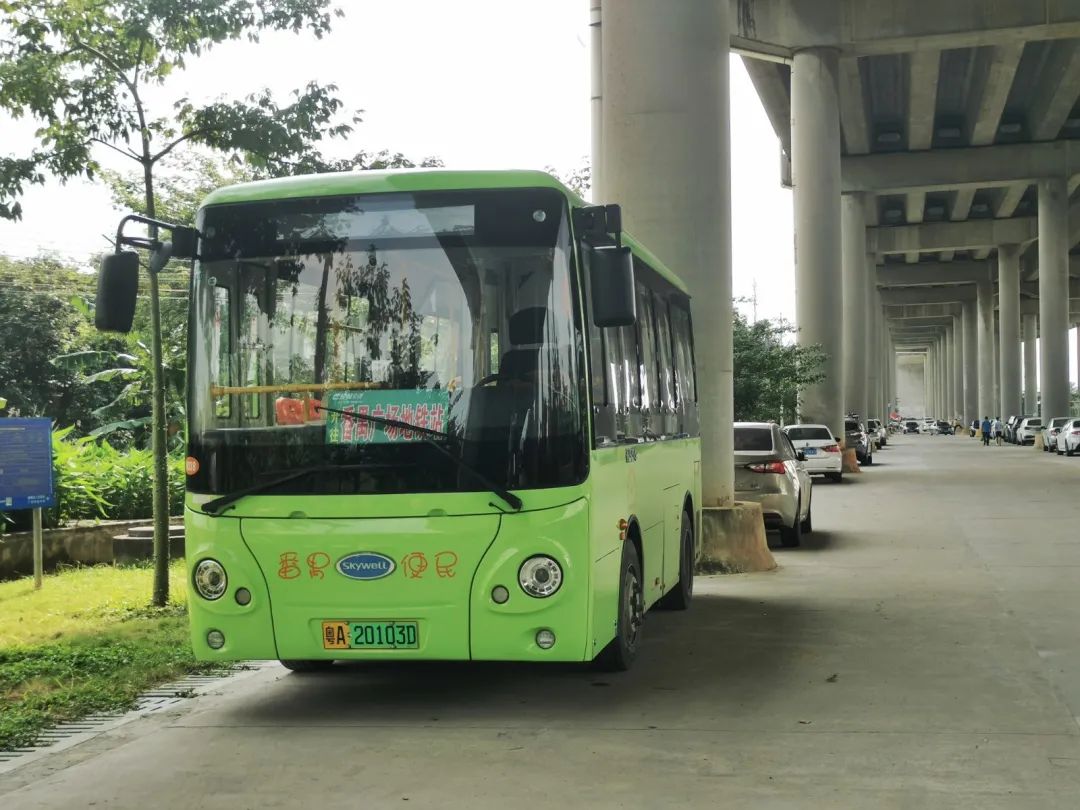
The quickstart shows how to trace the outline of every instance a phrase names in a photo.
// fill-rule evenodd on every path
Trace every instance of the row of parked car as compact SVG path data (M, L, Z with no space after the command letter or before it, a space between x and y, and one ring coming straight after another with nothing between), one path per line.
M1037 416L1014 415L1009 417L1004 424L1003 437L1005 441L1019 445L1034 445L1039 434L1043 435L1043 451L1048 452L1055 452L1059 455L1072 456L1080 452L1080 417L1054 417L1044 424L1043 420Z
M953 435L954 431L954 427L948 420L939 420L932 417L924 417L921 421L914 419L901 419L902 433L909 434L946 435Z
M836 483L843 480L843 455L840 441L827 426L819 424L794 424L782 428L774 423L741 422L734 425L735 478L736 498L761 504L766 529L778 529L782 545L789 548L800 546L803 535L812 532L812 475L820 475ZM845 419L844 447L855 447L857 461L864 466L873 465L873 450L883 448L888 443L888 431L880 420L868 419L865 428L856 416Z

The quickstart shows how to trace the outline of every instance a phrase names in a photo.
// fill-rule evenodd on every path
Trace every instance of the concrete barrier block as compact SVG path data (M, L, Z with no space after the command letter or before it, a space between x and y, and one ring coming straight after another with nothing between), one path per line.
M861 468L857 459L857 454L855 449L844 449L842 456L842 473L861 474Z
M705 508L702 512L702 554L698 567L700 573L741 573L773 570L777 565L768 547L762 511L759 503L737 502L730 507Z

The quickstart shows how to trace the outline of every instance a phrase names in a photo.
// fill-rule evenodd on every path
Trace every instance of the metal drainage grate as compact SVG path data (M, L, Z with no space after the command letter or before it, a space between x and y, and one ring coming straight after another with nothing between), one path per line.
M108 729L145 715L174 706L198 695L209 687L241 672L256 669L252 665L239 664L218 673L206 675L191 675L180 680L156 687L138 696L134 708L129 711L92 714L75 721L63 722L42 731L32 744L28 746L0 750L0 766L64 742L64 748L74 745Z

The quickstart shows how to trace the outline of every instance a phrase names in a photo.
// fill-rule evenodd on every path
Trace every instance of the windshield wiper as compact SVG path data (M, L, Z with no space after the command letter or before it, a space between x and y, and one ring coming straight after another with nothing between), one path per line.
M293 480L315 473L333 471L370 470L372 465L364 464L352 464L346 465L325 464L300 468L276 479L259 483L247 488L215 498L202 504L202 509L211 516L219 516L227 506L249 495L260 493Z
M445 440L453 439L447 433L392 418L376 416L370 414L346 411L317 405L314 409L330 413L335 413L343 416L384 426L397 428L419 434L424 442L452 461L458 467L466 471L477 481L509 505L515 511L520 511L524 503L520 498L499 485L474 467L436 441L432 437Z

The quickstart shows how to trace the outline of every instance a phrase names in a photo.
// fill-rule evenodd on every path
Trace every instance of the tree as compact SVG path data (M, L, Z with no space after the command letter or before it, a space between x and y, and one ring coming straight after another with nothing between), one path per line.
M329 31L333 16L342 14L327 0L102 0L92 3L63 0L0 0L5 31L0 43L0 107L15 117L30 116L41 124L35 133L40 144L26 157L0 157L0 217L19 219L22 210L19 198L28 184L42 184L48 175L63 179L79 176L93 177L99 171L93 150L100 145L136 162L141 170L144 211L156 217L155 167L185 142L209 147L264 172L308 171L322 161L317 147L324 139L347 135L360 117L338 123L342 106L334 85L307 84L282 105L265 89L241 99L198 104L179 97L168 114L157 114L147 102L146 88L163 85L170 74L185 67L186 61L225 41L257 40L262 31L308 31L318 38ZM154 605L164 606L168 595L168 503L164 392L158 278L150 273L151 351L153 371L152 428L154 455Z
M795 327L782 319L775 322L766 319L751 323L736 310L733 321L734 400L734 416L737 421L795 421L797 414L797 396L800 388L820 382L823 378L824 354L819 346L804 347L784 339L797 333Z
M583 199L589 200L592 188L591 164L586 158L580 167L566 172L562 172L549 165L544 170L554 176Z

